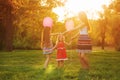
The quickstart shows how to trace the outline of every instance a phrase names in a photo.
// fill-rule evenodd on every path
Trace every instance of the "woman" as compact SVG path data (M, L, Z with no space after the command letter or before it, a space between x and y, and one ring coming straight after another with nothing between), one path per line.
M51 40L50 39L51 28L49 27L44 27L43 34L42 34L41 47L43 49L43 53L46 57L46 59L44 63L44 69L46 69L50 60L51 54L52 53L51 48L53 47L52 44Z
M89 63L86 56L86 53L90 53L92 49L91 40L89 36L90 27L88 21L87 17L85 13L86 12L81 12L79 15L80 20L83 25L80 27L80 32L71 39L73 39L77 36L79 36L78 39L77 45L78 53L81 65L83 69L89 69Z

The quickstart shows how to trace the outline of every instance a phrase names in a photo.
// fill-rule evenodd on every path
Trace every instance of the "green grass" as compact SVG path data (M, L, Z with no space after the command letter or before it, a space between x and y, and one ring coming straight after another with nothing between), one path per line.
M45 59L45 57L40 50L16 50L12 52L0 52L0 80L118 80L120 79L119 74L120 76L120 52L114 51L107 51L95 50L90 54L86 55L89 57L90 66L90 70L88 71L82 70L81 67L78 57L77 53L75 50L67 51L68 56L69 60L66 61L63 69L56 69L56 67L57 63L55 58L56 56L55 54L56 52L53 53L52 56L48 69L44 70L43 68L43 64Z

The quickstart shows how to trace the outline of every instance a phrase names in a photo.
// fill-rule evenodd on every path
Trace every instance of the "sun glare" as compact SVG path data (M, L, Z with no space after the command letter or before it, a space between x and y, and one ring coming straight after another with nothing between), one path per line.
M88 17L89 18L96 19L100 18L99 17L97 13L98 11L103 12L102 6L104 5L108 6L110 4L111 0L66 0L68 1L63 4L66 4L62 7L57 7L53 9L53 13L54 11L58 16L59 17L58 21L63 21L67 18L75 16L81 11L85 11L87 13Z

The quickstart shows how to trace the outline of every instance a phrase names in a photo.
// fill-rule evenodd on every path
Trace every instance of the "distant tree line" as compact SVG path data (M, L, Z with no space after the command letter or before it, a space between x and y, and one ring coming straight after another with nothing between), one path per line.
M56 0L0 0L0 50L12 51L14 49L40 49L41 35L41 34L43 27L42 22L44 17L49 15L49 16L53 18L54 22L54 24L52 30L53 33L66 31L65 30L65 28L64 23L58 22L57 21L58 16L54 13L52 12L52 8L56 7L57 6L61 6L65 5L60 1ZM108 6L110 7L103 6L104 12L105 13L100 13L99 11L100 17L100 19L98 20L89 20L89 22L91 26L92 32L90 35L92 37L93 45L100 46L103 50L105 46L114 46L116 50L120 50L120 9L120 2L119 0L115 0ZM73 33L69 33L66 35L66 40L68 41L71 39L67 36L71 36L75 34L77 32L73 31ZM74 48L76 44L74 40L72 44L72 45L67 48ZM55 43L56 37L55 35L53 38L53 43ZM74 17L73 19L75 22L76 25L77 23L77 21Z

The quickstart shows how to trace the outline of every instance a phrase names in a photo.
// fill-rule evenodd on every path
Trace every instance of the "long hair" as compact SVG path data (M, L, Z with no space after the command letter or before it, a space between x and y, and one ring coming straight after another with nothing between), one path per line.
M42 46L47 47L51 46L50 45L50 29L51 31L50 27L46 27L43 29L42 36Z
M79 13L79 17L82 22L87 26L88 30L90 30L90 25L89 27L88 19L86 13L82 11L82 12Z

